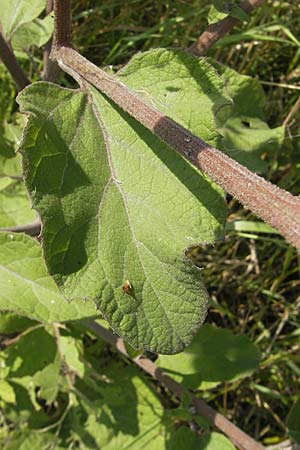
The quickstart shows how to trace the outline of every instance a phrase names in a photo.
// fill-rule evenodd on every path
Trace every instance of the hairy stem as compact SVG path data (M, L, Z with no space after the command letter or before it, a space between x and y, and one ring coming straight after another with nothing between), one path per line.
M278 230L287 240L300 250L300 199L281 189L253 173L220 151L214 148L194 135L182 126L155 108L146 104L133 92L115 78L109 75L84 58L72 48L62 47L56 50L55 56L61 68L77 79L81 77L96 87L129 114L205 173L243 204L247 208Z
M239 22L239 20L229 15L222 20L216 23L211 24L200 36L194 44L190 47L189 51L196 56L203 56L212 45L226 34L230 32ZM254 9L262 4L264 0L244 0L240 5L241 9L243 9L248 15Z
M207 419L211 424L215 426L230 438L239 449L248 450L263 450L264 447L255 441L249 436L233 424L225 417L212 408L203 401L192 394L189 394L191 399L191 404L196 408L197 412ZM135 364L152 377L156 379L166 388L178 398L182 399L183 395L187 392L186 388L165 373L150 360L142 356L140 356L132 360ZM115 347L120 353L129 358L122 339L113 334L94 321L92 320L84 320L84 324L96 335Z
M70 45L71 14L70 0L54 0L54 7L55 21L54 32L53 45L55 49L62 46L66 46Z
M26 75L20 66L11 48L4 38L0 30L0 58L2 59L3 63L9 72L16 84L18 91L22 90L26 86L30 84L30 82Z

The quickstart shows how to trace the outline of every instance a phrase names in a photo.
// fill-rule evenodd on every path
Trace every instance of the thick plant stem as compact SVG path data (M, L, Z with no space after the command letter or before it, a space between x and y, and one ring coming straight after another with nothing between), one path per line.
M300 250L300 199L281 189L253 173L220 151L212 147L167 116L155 108L144 103L135 93L131 91L122 83L115 78L109 75L84 58L72 48L62 47L56 50L55 56L61 68L78 80L81 77L93 85L112 100L120 107L169 145L198 168L208 175L216 182L245 206L279 231L287 240Z
M211 424L215 426L230 438L230 439L239 449L246 450L262 450L265 448L258 443L232 423L225 417L213 409L202 400L189 393L192 405L195 407L197 412L208 420ZM152 377L158 380L160 384L166 388L180 400L186 394L189 392L183 386L165 373L150 360L142 356L140 356L132 360L135 364ZM124 344L122 339L113 334L94 321L92 320L86 320L82 322L96 335L115 347L120 353L129 358Z
M53 43L53 48L57 48L62 46L66 46L70 45L71 14L70 0L54 0L54 13L55 21Z
M23 71L18 62L11 48L4 38L0 30L0 58L2 59L3 63L9 72L16 84L18 91L22 90L26 86L30 84L30 82L26 75Z
M230 32L239 22L239 20L229 15L222 20L216 23L211 24L200 36L194 44L190 47L189 51L196 56L203 56L212 45L226 34ZM244 0L240 5L241 9L242 9L248 14L263 3L263 0Z

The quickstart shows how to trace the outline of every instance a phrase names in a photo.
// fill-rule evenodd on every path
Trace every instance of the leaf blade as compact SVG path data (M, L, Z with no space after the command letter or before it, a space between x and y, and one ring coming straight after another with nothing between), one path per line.
M47 84L39 83L24 90L19 99L23 110L31 114L22 145L26 181L34 206L39 211L43 224L44 253L50 272L67 297L94 299L114 330L127 339L133 347L141 347L162 353L172 353L180 351L187 345L203 321L206 313L207 295L198 269L189 262L184 253L186 248L202 241L211 242L222 235L226 209L222 191L152 134L110 102L95 89L86 84L86 95L81 91L69 91ZM185 73L189 72L178 56L169 58L166 51L154 52L154 61L162 57L170 64L181 64ZM132 292L127 295L122 288L127 279L132 286ZM209 126L213 121L214 113L205 111ZM212 68L211 78L220 79ZM196 69L207 71L207 64ZM229 100L224 97L218 108ZM219 135L212 129L212 139ZM181 98L173 96L178 104ZM193 66L194 59L189 57Z

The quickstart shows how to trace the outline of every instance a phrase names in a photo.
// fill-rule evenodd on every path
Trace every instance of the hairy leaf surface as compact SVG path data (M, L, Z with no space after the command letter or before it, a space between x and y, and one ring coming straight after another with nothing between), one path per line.
M47 275L45 265L42 257L41 248L37 241L25 235L1 232L0 235L0 311L13 311L19 314L41 322L50 323L56 321L61 321L76 320L96 315L95 306L91 304L76 301L69 303L63 298L51 277Z
M13 35L16 31L22 24L27 23L38 17L43 10L45 8L46 4L45 0L0 0L0 18L2 29L3 34L6 39L10 40Z
M188 345L206 315L207 294L198 269L187 260L184 249L202 242L209 243L222 236L226 211L223 195L220 189L167 146L109 101L95 89L85 83L85 90L70 91L47 83L38 83L25 89L19 97L22 110L31 114L21 148L24 159L24 170L33 205L39 212L43 223L43 242L44 254L49 271L68 299L93 299L113 328L130 342L133 346L163 353L176 353ZM216 142L218 135L214 128L216 115L220 121L229 101L225 93L223 81L208 64L182 52L156 50L137 57L121 72L120 78L147 101L155 104L163 111L212 143Z
M10 227L33 222L35 218L35 214L30 207L29 201L23 182L14 180L10 178L6 177L4 178L0 178L0 227Z

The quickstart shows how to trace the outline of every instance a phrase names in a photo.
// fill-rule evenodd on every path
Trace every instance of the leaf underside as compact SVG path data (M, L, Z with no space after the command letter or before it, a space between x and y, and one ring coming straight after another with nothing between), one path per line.
M93 299L114 330L128 340L132 346L162 353L177 353L190 343L193 336L205 318L207 306L207 294L198 269L190 263L185 254L186 248L203 243L210 243L223 236L226 207L222 191L208 179L136 121L119 109L94 88L86 84L82 90L67 90L49 83L36 83L23 91L18 98L22 109L30 115L21 146L25 181L34 208L38 210L43 224L42 231L44 257L50 273L67 299ZM134 58L119 75L120 79L144 99L213 144L217 143L218 135L214 129L217 116L228 103L223 82L208 64L182 52L156 50Z

